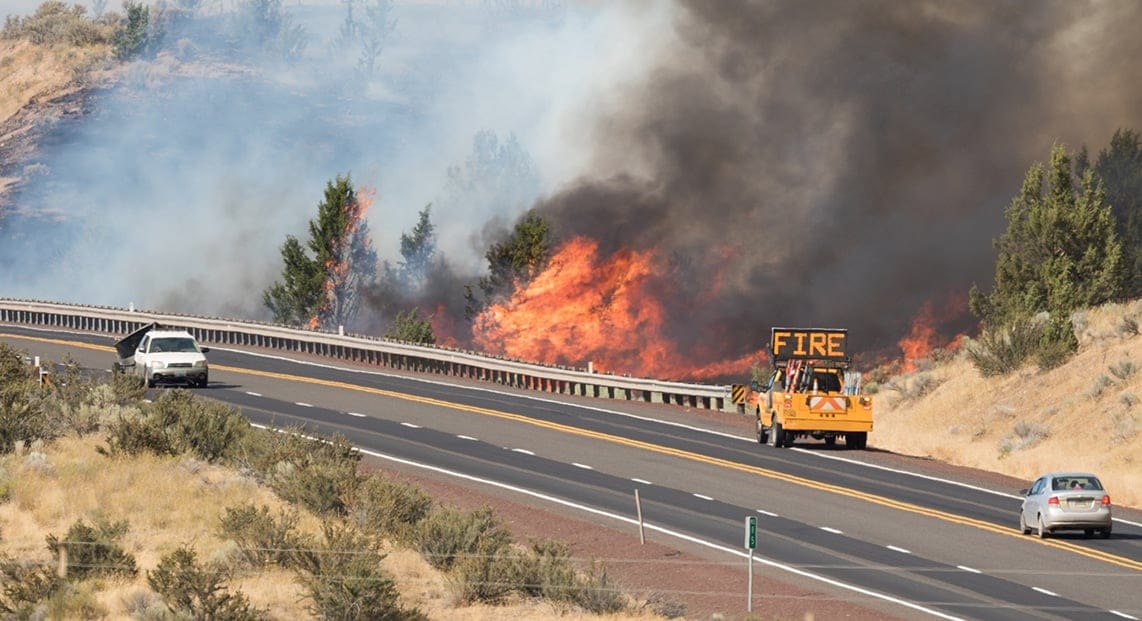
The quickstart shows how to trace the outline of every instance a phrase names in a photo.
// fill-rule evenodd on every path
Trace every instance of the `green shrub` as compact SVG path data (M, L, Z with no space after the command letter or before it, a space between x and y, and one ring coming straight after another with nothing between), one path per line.
M18 350L4 342L0 342L0 391L14 384L24 384L31 376L31 368L23 361L27 353L23 350Z
M1050 436L1050 430L1043 425L1035 422L1018 421L1013 428L1012 433L1004 437L1001 442L1000 449L1001 456L1006 456L1013 452L1031 447Z
M278 518L271 516L267 506L257 507L250 505L227 508L224 515L220 519L218 533L220 537L234 541L238 546L247 562L256 567L261 567L271 563L284 567L288 567L296 549L311 547L312 542L305 536L297 531L298 514L296 510L281 513Z
M432 498L417 486L392 480L378 473L364 479L358 490L351 510L351 514L357 525L370 534L405 542L410 541L412 537L412 532L416 525L427 516L432 506Z
M1016 370L1039 350L1047 318L1044 313L1031 318L1025 317L1018 318L1008 325L985 329L977 340L967 340L964 347L969 359L984 377L1005 375Z
M1128 316L1118 317L1115 327L1119 335L1135 336L1139 334L1139 326L1138 322L1135 318Z
M114 402L119 405L136 405L142 402L146 395L147 388L145 382L141 377L127 373L118 372L111 374L111 378L108 384L111 388Z
M89 586L70 583L64 583L62 587L53 592L46 601L46 616L50 619L87 620L92 621L106 619L109 612L105 606L100 603Z
M580 587L573 603L586 611L596 614L612 614L627 609L627 600L621 591L608 576L605 566L601 563L593 562L587 573L580 579Z
M30 618L40 603L44 601L62 585L63 581L58 575L56 569L49 564L35 561L18 561L5 556L0 556L0 612L6 613L2 617L23 619Z
M34 14L23 18L12 15L7 16L0 38L7 39L26 39L38 45L54 45L64 43L82 46L109 43L112 35L112 30L108 25L99 23L87 17L85 7L78 4L68 7L66 3L56 0L49 0L39 5Z
M176 453L173 444L166 431L141 414L124 413L106 427L108 447L98 447L96 451L106 455L128 455L133 456L145 453L160 455L171 455Z
M164 35L164 31L158 20L151 14L150 7L132 0L125 0L123 5L125 12L125 19L115 32L113 38L113 47L116 58L122 61L130 60L138 56L151 56L158 50Z
M47 545L58 565L64 556L68 576L79 580L99 576L134 576L137 572L135 558L121 547L118 542L128 530L128 524L125 520L117 522L110 522L104 519L97 519L93 525L88 525L81 519L72 525L62 540L53 535L47 536Z
M139 588L131 591L121 597L122 606L132 621L194 621L190 615L184 613L180 614L171 611L157 593L145 588Z
M190 391L182 389L166 390L144 410L146 415L162 428L166 429L174 447L179 453L188 451L207 461L213 462L229 456L231 450L237 446L249 427L248 422L232 407L219 402L200 398Z
M147 574L147 580L152 589L162 597L171 611L177 614L189 614L195 619L208 619L214 621L237 621L258 620L266 618L264 612L253 607L242 592L229 592L230 575L224 568L217 566L203 566L198 564L196 553L188 547L182 546L162 558L156 568Z
M550 540L531 541L530 556L534 561L534 574L522 582L528 594L541 596L551 601L562 602L574 602L578 588L578 574L571 561L569 544Z
M18 443L29 444L38 440L49 441L59 436L64 430L64 424L48 414L43 406L45 392L33 378L32 369L24 361L27 352L15 349L5 343L0 343L0 454L11 453Z
M296 429L285 433L269 432L250 433L236 452L237 463L255 473L285 500L299 504L319 514L345 515L349 500L355 496L360 480L357 469L361 454L343 436L337 436L327 439L306 437L302 430Z
M512 543L512 535L494 515L490 507L484 507L465 514L453 507L437 507L423 520L418 524L414 538L414 546L431 565L443 571L449 571L460 557L477 554L484 555L493 555Z
M1104 391L1111 383L1110 379L1105 375L1100 375L1091 383L1086 392L1086 396L1092 399L1096 399L1101 396Z
M538 595L549 601L575 606L597 614L614 613L628 608L627 600L609 578L603 565L592 562L586 573L579 572L572 563L569 546L565 543L548 540L539 540L531 543L528 555L530 562L525 564L528 571L519 582L524 593L530 595Z
M6 470L2 467L0 467L0 503L8 502L11 498L12 481Z
M1048 371L1059 367L1066 363L1071 357L1075 350L1075 345L1065 340L1060 341L1056 340L1049 340L1041 345L1035 353L1036 366L1041 371Z
M1129 359L1123 359L1116 364L1109 367L1110 373L1119 380L1124 380L1131 376L1136 371L1136 365Z
M426 619L417 609L404 609L399 603L399 593L393 580L379 565L384 556L377 548L375 540L346 525L327 522L324 526L324 541L320 549L298 549L295 564L300 570L299 579L310 602L309 610L318 618L357 621L373 620L412 621Z
M125 453L131 455L147 452L162 455L189 452L202 459L213 462L223 459L235 451L249 430L248 422L231 407L224 404L199 398L186 389L165 390L155 401L145 405L137 416L131 411L121 412L117 419L107 425L109 447L101 452L109 454Z
M447 576L459 601L467 604L482 603L494 605L502 603L508 595L518 590L525 590L521 585L528 584L536 575L534 558L529 556L509 545L504 545L489 536L476 540L474 551L457 557Z

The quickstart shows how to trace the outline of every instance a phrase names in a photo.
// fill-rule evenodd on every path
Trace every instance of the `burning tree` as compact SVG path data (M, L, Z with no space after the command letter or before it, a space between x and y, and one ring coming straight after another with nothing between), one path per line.
M281 279L264 292L264 302L274 315L275 321L316 327L333 328L351 323L357 313L361 289L372 284L376 277L377 256L372 244L364 216L372 202L373 192L365 190L359 193L355 190L349 176L339 176L327 183L324 201L318 204L318 219L309 221L310 238L306 244L313 255L308 254L296 237L288 236L282 248L284 266Z
M543 216L534 211L530 211L519 220L506 240L493 244L485 254L488 264L489 273L479 279L478 285L483 294L483 300L479 299L470 286L465 291L467 317L472 318L480 314L487 304L494 303L512 295L516 289L525 285L546 268L552 256L553 237L550 224Z

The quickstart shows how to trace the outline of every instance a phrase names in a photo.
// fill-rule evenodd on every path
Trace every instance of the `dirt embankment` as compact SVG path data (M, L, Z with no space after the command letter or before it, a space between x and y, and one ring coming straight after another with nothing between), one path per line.
M1088 470L1099 474L1117 505L1142 508L1142 402L1142 338L1139 334L1139 322L1142 318L1142 299L1123 304L1112 304L1079 313L1075 318L1080 350L1067 364L1049 371L1040 371L1032 364L1006 377L983 378L962 353L950 362L889 380L877 396L876 427L869 442L878 448L1008 475L1029 482L1045 471Z

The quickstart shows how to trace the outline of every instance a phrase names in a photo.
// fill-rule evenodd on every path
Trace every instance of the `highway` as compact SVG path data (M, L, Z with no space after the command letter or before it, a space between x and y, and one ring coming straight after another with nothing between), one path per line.
M758 562L793 582L798 571L886 601L902 618L1024 619L1142 619L1142 527L1136 511L1120 510L1113 538L1106 540L1066 534L1043 540L1017 532L1015 489L989 490L962 480L879 466L875 454L838 450L787 450L758 445L752 437L693 420L669 405L623 413L614 402L560 401L550 395L530 395L493 386L408 377L229 350L211 350L211 386L197 393L235 405L254 423L272 427L301 426L320 433L341 433L368 454L504 486L623 524L634 520L632 493L638 488L645 522L660 537L669 534L703 544L712 556L729 559L742 554L743 517L757 515L760 523ZM0 339L40 357L61 361L67 353L84 368L109 369L113 356L109 337L0 326Z

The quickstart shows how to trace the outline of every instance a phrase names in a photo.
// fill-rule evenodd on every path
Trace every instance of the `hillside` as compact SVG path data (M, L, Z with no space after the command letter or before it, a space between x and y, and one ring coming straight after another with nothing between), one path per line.
M234 541L218 536L219 524L227 509L250 505L268 507L272 516L288 510L290 506L244 473L185 457L176 458L147 455L130 458L111 458L95 453L102 440L94 436L64 438L48 446L26 447L0 458L0 523L0 554L25 562L51 559L44 542L48 534L62 536L75 521L126 520L129 528L120 543L135 559L142 570L136 578L117 578L79 583L77 592L57 595L48 606L56 614L78 614L78 610L102 610L102 614L84 618L166 618L161 600L147 585L145 572L153 570L164 555L185 542L193 546L200 559L226 567L233 577L228 588L244 593L254 607L265 611L267 619L312 619L303 588L291 570L251 566ZM432 619L593 619L596 615L556 607L541 600L518 601L499 606L457 604L448 578L414 551L386 544L380 567L394 577L404 607L415 607ZM320 537L322 520L302 509L297 525L298 532ZM648 611L609 615L614 620L662 618Z
M108 77L107 64L111 51L107 45L86 46L48 46L34 45L25 40L0 40L0 212L5 204L5 194L25 177L37 174L37 167L30 165L40 134L59 119L81 113L85 89Z
M889 380L879 394L875 428L869 443L877 448L997 472L1031 481L1042 472L1052 470L1088 470L1100 474L1117 504L1142 508L1142 441L1139 400L1142 395L1142 343L1138 328L1142 315L1142 299L1124 304L1114 304L1077 314L1075 322L1081 350L1066 365L1043 373L1032 365L1008 377L982 378L961 351L949 361Z

